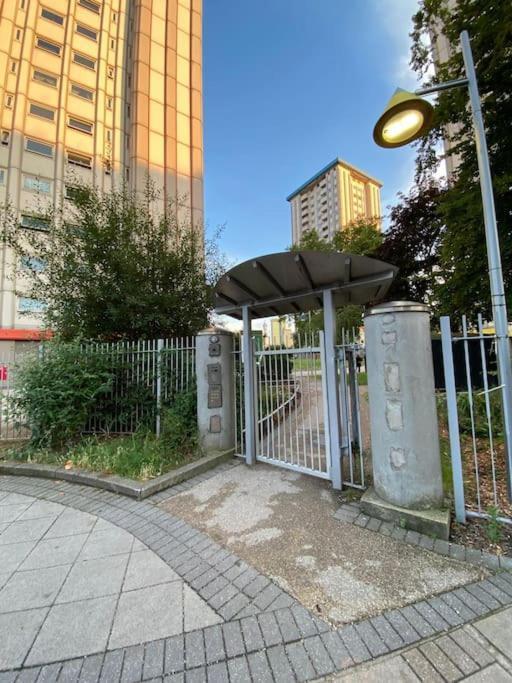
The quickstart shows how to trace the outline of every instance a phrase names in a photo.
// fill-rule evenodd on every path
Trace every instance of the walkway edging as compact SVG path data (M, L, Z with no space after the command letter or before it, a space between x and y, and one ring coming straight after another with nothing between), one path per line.
M93 472L74 467L70 469L37 463L31 463L11 461L0 461L0 475L6 475L23 476L68 481L74 483L94 487L140 500L145 499L168 488L186 481L216 467L234 456L234 448L226 451L211 454L146 482L142 482L124 477Z
M342 505L333 515L337 520L355 525L373 532L382 534L404 543L424 548L440 555L481 567L485 567L493 571L500 570L512 571L512 557L495 554L440 539L435 539L425 534L397 526L391 522L386 522L362 512L359 502L350 502Z

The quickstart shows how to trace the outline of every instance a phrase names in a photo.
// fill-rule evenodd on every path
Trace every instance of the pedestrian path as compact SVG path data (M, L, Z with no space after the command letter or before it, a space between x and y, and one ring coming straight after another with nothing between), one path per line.
M357 667L364 662L397 667L405 672L403 680L416 680L423 675L413 661L429 663L442 680L458 680L467 674L461 661L450 655L455 668L449 675L431 660L438 651L447 657L447 647L452 641L465 651L456 633L468 634L495 658L487 663L472 644L468 669L478 665L473 674L508 675L509 668L497 635L510 633L510 622L493 622L512 605L512 575L505 571L412 604L334 629L310 612L269 578L220 546L205 533L150 502L138 502L119 495L66 482L6 476L0 478L0 563L3 585L0 589L0 683L39 681L121 681L127 683L138 681L303 681L349 674L353 677L370 675Z

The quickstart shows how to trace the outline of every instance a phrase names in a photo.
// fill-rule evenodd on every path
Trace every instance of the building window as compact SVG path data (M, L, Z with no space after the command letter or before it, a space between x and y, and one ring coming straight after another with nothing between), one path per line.
M112 141L112 131L109 129L107 129L106 132L106 139L107 143L111 143Z
M22 257L20 261L20 265L22 270L36 272L41 272L45 269L46 265L45 261L37 257Z
M67 152L67 162L70 164L90 169L92 168L92 158L87 156L82 155L74 152Z
M96 41L97 41L97 31L96 31L85 26L80 24L77 24L75 29L77 34L81 35L91 40Z
M76 96L89 101L94 101L94 92L82 86L75 84L71 84L71 93Z
M34 103L30 103L29 113L32 115L49 120L50 121L54 121L55 115L55 111L51 109L45 107Z
M10 141L10 131L2 130L1 135L1 144L5 146L8 146Z
M117 19L117 14L114 12L112 15L112 22L115 23L116 23Z
M0 169L0 185L5 185L6 169Z
M113 79L115 71L113 66L108 66L107 69L107 74L108 78Z
M51 193L52 186L52 182L46 179L42 179L34 176L23 176L23 188L28 191L39 192L47 194Z
M77 194L78 190L75 186L69 185L65 185L65 189L64 193L65 199L69 200L70 201L75 201L77 197Z
M113 101L112 97L107 97L106 101L106 105L107 109L111 110L113 107Z
M86 56L76 52L73 52L73 60L75 63L85 67L91 70L95 70L96 66L96 61Z
M44 311L46 307L42 301L27 297L18 297L18 312L23 313L40 313Z
M58 25L62 26L64 22L64 17L46 8L41 8L41 17Z
M9 109L12 109L14 104L14 95L12 94L6 94L5 99L5 107Z
M53 146L30 138L26 139L25 147L27 151L42 155L53 159L53 153L54 149Z
M57 44L51 42L45 39L38 37L36 41L36 47L51 53L60 57L61 53L61 46Z
M20 41L21 39L21 29L18 28L16 31L15 35L15 39L16 41Z
M83 7L89 10L98 14L100 13L100 5L92 0L78 0L78 4Z
M20 221L20 226L23 228L38 230L43 231L48 231L50 226L49 220L41 217L28 214L22 214Z
M86 121L81 120L74 117L68 117L68 127L78 130L87 134L92 135L93 129L93 124Z
M19 64L15 61L12 61L10 67L10 69L11 73L16 74L17 70L17 64Z
M33 73L33 80L43 83L52 87L57 87L58 83L58 78L55 76L42 71L36 68Z
M126 109L126 114L127 118L130 118L131 116L131 105L129 104L127 104Z
M111 39L110 42L110 47L113 51L115 48L115 39Z

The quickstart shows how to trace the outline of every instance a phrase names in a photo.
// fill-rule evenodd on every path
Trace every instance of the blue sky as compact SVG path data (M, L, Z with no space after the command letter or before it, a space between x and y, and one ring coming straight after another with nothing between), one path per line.
M411 148L385 150L376 146L372 139L373 125L396 87L414 88L416 80L408 66L412 14L418 5L415 0L209 0L204 0L204 90L205 198L206 218L210 231L218 224L226 224L221 243L222 249L234 263L256 255L285 249L291 242L290 210L285 197L337 155L381 180L383 208L395 201L396 193L408 189L412 181L414 152Z

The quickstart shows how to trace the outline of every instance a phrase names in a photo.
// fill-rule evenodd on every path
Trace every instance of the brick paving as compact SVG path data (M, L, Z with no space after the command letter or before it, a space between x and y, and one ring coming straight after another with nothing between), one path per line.
M128 532L161 558L178 577L198 594L220 619L218 624L142 643L31 667L25 664L13 671L0 671L0 683L9 681L147 681L151 680L200 681L300 681L335 676L344 671L358 677L358 666L373 661L408 672L412 680L460 680L472 670L508 675L505 655L494 643L504 627L498 628L498 635L478 625L510 613L506 608L512 605L512 574L503 572L466 586L335 630L309 612L292 597L243 561L217 544L205 534L159 508L155 503L162 500L138 502L115 494L69 483L18 477L0 477L0 498L13 492L56 503L95 516ZM488 662L482 652L491 652L493 660ZM472 638L481 647L472 646Z

